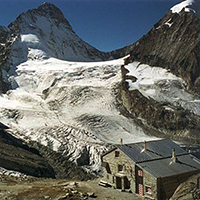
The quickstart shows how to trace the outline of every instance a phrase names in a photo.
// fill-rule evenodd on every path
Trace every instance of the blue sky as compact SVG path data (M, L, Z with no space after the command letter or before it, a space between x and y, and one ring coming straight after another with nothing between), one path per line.
M72 26L75 32L84 40L98 49L104 51L110 51L133 43L140 38L151 29L151 28L171 7L182 0L47 0L45 1L53 3L61 9L65 16ZM36 8L46 0L4 0L0 0L0 25L4 25L6 26L18 16L22 12L24 12L29 9Z

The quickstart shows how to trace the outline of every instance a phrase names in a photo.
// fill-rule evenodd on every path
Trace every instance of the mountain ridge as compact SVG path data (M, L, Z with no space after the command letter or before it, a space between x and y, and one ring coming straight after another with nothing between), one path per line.
M4 69L6 72L13 71L10 66L14 67L21 63L26 61L29 59L46 59L50 57L58 58L58 59L70 61L90 61L103 61L107 60L116 59L126 56L130 51L132 45L110 52L102 52L93 47L83 40L77 36L72 27L65 17L60 9L51 3L44 3L37 8L32 9L20 14L15 21L11 22L7 27L1 26L0 33L0 40L2 41L0 44L1 51L0 58L0 64L2 69L0 75L0 91L5 93L10 88L10 84L5 76L5 72L1 73Z
M137 42L135 43L131 53L131 56L126 60L126 64L133 62L134 60L154 66L158 66L170 70L174 74L184 79L188 85L188 89L200 95L199 87L200 81L200 58L198 54L200 47L200 19L190 12L186 12L183 10L179 13L173 13L170 11L157 23L154 26L150 31Z
M171 138L183 140L183 137L188 140L192 140L199 144L200 119L198 114L200 94L199 86L200 76L200 58L199 54L200 48L200 20L194 11L186 9L189 3L196 2L188 0L177 5L180 9L176 12L171 10L153 26L151 30L133 45L132 50L129 57L125 60L125 64L122 68L122 73L121 96L122 103L131 115L135 116L143 125L154 129L154 135L158 131ZM173 74L180 79L174 80L174 77L168 77L168 74Z

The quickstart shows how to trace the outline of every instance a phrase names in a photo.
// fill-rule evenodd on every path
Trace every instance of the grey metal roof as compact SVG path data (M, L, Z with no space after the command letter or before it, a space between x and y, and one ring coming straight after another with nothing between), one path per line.
M143 142L139 143L136 143L121 145L116 146L135 162L142 162L156 159L160 158L164 158L171 157L172 153L172 149L175 149L176 153L176 155L180 155L187 154L187 152L178 145L171 140L169 139L164 139L160 140L149 141L145 144L147 144L147 150L143 151L142 151L144 148L144 144Z
M155 177L157 178L160 177L167 177L175 175L193 171L200 170L200 161L191 155L189 154L185 155L182 155L177 157L177 161L173 163L171 158L167 158L139 163L137 165L151 174Z

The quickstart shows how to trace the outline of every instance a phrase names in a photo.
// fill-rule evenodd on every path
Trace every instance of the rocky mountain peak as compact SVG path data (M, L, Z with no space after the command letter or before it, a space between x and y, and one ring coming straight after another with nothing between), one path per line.
M76 35L68 21L65 18L61 10L54 5L50 3L44 3L37 8L28 11L19 15L17 19L8 26L11 31L12 39L13 43L11 47L10 60L11 65L15 66L27 60L41 59L45 59L51 57L69 61L87 61L104 60L108 59L111 55L99 51L84 41Z
M20 24L28 21L28 25L29 25L36 22L38 17L45 18L52 21L51 22L51 23L55 23L57 26L63 23L64 24L72 31L73 31L71 26L67 20L65 18L61 10L53 4L51 3L43 3L43 4L38 7L39 8L28 10L27 12L20 14L16 20L9 25L9 28L13 29L12 28L14 23L15 25L15 26Z
M70 26L68 21L65 18L61 10L53 4L51 3L44 3L37 8L38 9L31 10L31 11L33 14L37 13L39 15L50 18L54 19L59 23L66 23Z
M38 12L41 12L41 14L46 15L48 14L53 17L54 16L56 16L56 14L62 15L64 18L62 11L57 7L53 4L48 2L46 2L42 4L36 9Z
M199 54L200 44L200 20L196 14L198 14L198 8L200 4L200 1L188 0L174 6L158 23L153 26L153 28L134 45L131 55L127 61L129 63L135 61L139 61L143 63L168 69L169 71L185 80L189 89L196 92L196 93L200 94L199 88L200 82L200 58ZM188 8L194 8L197 10L192 10L192 13Z
M194 14L200 18L200 1L198 0L185 0L180 3L176 5L171 8L172 13L180 13L182 11L186 12L190 12Z

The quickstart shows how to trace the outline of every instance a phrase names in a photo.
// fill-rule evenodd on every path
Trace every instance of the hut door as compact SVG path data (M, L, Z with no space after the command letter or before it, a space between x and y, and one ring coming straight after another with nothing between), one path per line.
M116 177L116 188L118 189L122 189L122 179L120 177Z
M136 168L136 193L142 196L144 195L144 191L143 180L143 170L137 167Z
M130 189L130 182L127 177L124 177L124 188L126 189Z

